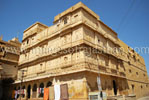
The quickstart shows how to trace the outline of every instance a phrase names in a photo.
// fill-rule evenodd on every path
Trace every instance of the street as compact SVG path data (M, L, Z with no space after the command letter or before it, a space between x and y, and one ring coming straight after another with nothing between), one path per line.
M149 100L149 96L145 97L138 99L139 100Z

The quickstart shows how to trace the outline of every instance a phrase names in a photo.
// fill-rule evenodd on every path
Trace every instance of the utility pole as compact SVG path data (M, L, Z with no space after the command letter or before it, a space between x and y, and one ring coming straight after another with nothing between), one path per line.
M21 76L20 89L20 100L21 100L22 94L22 85L24 76L24 72L26 72L26 70L21 70L21 75L23 76Z
M99 70L99 73L97 78L98 90L100 93L100 98L103 100L103 93L101 83L100 75L100 71L99 66L100 68L99 61L98 56L99 58L98 54L99 54L97 51L96 55L97 53L97 60L96 58L97 62L97 66ZM98 50L97 47L96 50ZM100 50L100 52L101 52L101 51Z

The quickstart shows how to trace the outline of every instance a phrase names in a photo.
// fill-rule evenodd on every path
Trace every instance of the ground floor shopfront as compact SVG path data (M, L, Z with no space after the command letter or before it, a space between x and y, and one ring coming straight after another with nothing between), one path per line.
M54 100L55 96L57 99L61 98L61 100L88 100L90 91L91 92L96 92L100 90L98 88L97 77L100 77L101 81L101 83L102 91L106 93L107 96L122 95L126 95L130 94L128 92L129 87L126 79L114 76L101 74L100 75L96 73L90 72L78 72L80 73L76 73L65 75L60 76L45 78L36 80L26 81L21 84L22 87L21 87L20 87L20 83L14 84L14 90L20 90L20 88L22 88L23 90L21 98L23 98L20 100L27 100L25 99L32 100L43 100L43 98L49 98L49 100ZM18 100L19 100L20 96L18 94Z

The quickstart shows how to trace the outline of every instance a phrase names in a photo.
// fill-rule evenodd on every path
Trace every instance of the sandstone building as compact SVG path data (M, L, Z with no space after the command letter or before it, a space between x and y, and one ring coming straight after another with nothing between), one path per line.
M43 24L38 22L32 25L24 31L22 43L21 48L21 53L19 61L19 65L18 78L15 82L15 89L19 89L21 88L25 90L24 94L23 99L27 98L31 100L40 100L44 97L39 92L39 88L49 87L56 84L67 84L68 88L69 100L87 100L89 92L95 92L100 90L101 88L103 92L106 92L107 96L122 95L126 95L135 94L137 98L148 95L149 91L148 77L147 72L143 58L118 38L117 33L115 32L101 21L99 16L83 4L80 2L60 14L56 15L54 19L53 25L49 27ZM22 77L21 70L25 70L23 77L22 87L20 87L20 77ZM100 77L101 87L98 90L97 77Z
M12 83L13 83L17 76L17 69L19 57L19 52L21 44L18 40L17 38L13 38L13 39L8 41L8 42L2 40L2 36L0 39L0 100L8 100L4 97L6 97L10 96L11 99L11 95L9 95L9 86L10 88Z

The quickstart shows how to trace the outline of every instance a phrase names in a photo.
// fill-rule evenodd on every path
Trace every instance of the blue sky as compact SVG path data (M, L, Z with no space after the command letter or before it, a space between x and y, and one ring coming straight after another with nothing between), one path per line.
M116 32L118 33L118 37L131 47L149 47L149 35L148 31L149 27L149 0L81 0L81 1L96 13L99 15L101 20L110 27ZM37 21L38 21L45 24L49 26L52 25L54 17L55 16L63 11L79 2L80 0L0 0L0 35L3 35L3 39L6 41L9 40L14 37L18 36L20 41L22 40L23 31L28 27ZM144 57L146 65L149 74L149 53L147 54L140 54Z

